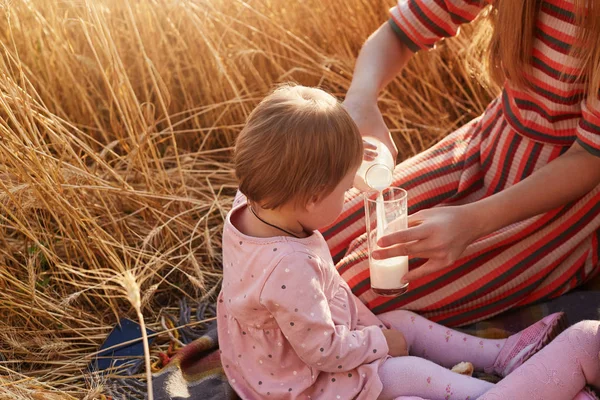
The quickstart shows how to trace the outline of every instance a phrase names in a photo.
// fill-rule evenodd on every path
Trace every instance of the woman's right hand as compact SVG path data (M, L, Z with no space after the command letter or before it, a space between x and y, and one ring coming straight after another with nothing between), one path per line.
M370 136L378 139L387 146L395 161L398 153L397 148L385 123L382 115L375 101L354 100L354 97L348 96L343 103L344 106L354 121L357 125L362 136L366 137Z

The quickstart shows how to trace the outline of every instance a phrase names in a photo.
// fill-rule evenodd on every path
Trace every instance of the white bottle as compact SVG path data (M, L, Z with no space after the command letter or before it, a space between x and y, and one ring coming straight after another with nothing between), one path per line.
M363 161L357 172L354 182L354 187L362 191L368 191L375 190L380 191L390 186L393 180L393 173L395 165L395 161L388 147L379 140L372 137L366 137L364 140L376 146L377 157L371 161Z

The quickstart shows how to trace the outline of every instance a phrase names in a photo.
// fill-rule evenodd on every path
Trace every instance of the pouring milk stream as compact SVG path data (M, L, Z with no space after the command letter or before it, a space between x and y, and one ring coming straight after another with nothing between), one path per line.
M359 168L355 180L355 187L365 192L375 190L379 193L376 199L376 240L387 234L407 228L407 217L401 218L388 222L385 217L384 199L382 191L392 185L395 162L389 149L380 140L367 136L366 141L376 146L378 155L374 160L364 161ZM400 283L401 278L408 272L408 256L400 256L380 260L376 260L370 257L370 264L371 286L375 292L379 289L389 292L399 288L398 294L403 293L407 288Z

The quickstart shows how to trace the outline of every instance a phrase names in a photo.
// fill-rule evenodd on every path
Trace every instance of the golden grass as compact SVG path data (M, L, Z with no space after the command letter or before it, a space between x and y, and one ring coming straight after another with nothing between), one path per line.
M86 366L119 316L138 316L128 299L137 297L122 287L123 278L130 273L139 289L140 310L150 328L161 330L158 312L167 307L175 307L179 298L187 296L191 301L216 295L221 276L220 231L235 188L230 159L232 143L250 110L276 82L294 81L307 85L320 85L342 98L350 83L352 67L362 42L384 20L393 1L345 0L291 2L280 0L139 0L0 0L0 343L0 399L63 398L100 398L102 379L86 375ZM380 105L404 159L423 149L481 112L493 94L475 80L464 64L470 29L457 38L445 42L437 51L419 54L382 95Z

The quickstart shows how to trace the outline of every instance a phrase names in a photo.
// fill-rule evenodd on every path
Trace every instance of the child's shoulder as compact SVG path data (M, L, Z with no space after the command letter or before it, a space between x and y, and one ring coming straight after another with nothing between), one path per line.
M271 244L271 245L264 248L261 251L270 255L273 259L275 266L293 264L302 264L318 266L321 262L321 259L316 251L312 248L302 243L284 240L280 242Z
M276 276L283 275L288 276L297 275L297 278L306 277L310 275L320 278L325 278L330 276L333 272L337 273L327 249L323 255L324 250L292 242L288 242L279 247L271 249L272 254L278 253L277 258L271 268L271 273Z

